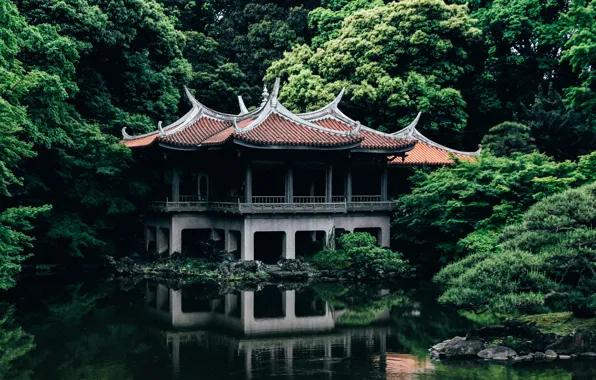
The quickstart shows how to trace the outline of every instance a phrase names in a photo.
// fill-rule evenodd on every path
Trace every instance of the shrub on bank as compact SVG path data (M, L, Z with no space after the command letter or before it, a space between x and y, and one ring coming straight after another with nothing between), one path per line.
M337 241L338 249L332 250L328 249L318 252L310 261L316 268L324 270L345 270L350 272L354 276L358 278L362 278L371 276L378 277L389 275L404 275L412 273L412 268L399 252L394 252L387 248L378 247L376 244L376 239L368 233L350 233L342 235Z

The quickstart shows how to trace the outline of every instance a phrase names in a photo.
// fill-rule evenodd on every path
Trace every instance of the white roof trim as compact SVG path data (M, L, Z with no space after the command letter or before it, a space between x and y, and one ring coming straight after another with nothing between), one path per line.
M393 133L392 135L404 138L411 139L415 139L423 142L433 147L450 152L456 154L464 155L469 156L475 156L481 153L481 145L478 150L474 152L469 152L456 150L437 143L431 140L419 132L416 127L420 119L422 113L420 111L416 117L411 124L401 130Z
M246 114L249 113L249 112L245 104L241 95L238 96L238 100L240 111L240 115Z
M326 116L335 114L337 112L341 113L338 108L338 106L343 96L345 91L345 87L343 87L340 92L332 102L325 106L317 110L313 111L296 114L299 117L309 120L321 118ZM346 116L347 119L351 120Z

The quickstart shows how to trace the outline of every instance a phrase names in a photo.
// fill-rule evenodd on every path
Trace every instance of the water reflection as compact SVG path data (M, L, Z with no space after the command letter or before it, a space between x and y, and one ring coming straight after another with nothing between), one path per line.
M190 290L173 290L164 285L146 283L145 312L153 319L165 324L173 330L162 330L170 354L174 373L179 374L182 366L190 363L181 363L185 355L185 350L196 351L197 347L208 349L223 347L227 352L228 362L237 357L242 357L244 378L253 378L255 373L267 372L271 375L291 377L299 373L327 374L329 379L342 361L355 358L370 359L366 364L383 372L410 373L432 368L431 364L407 354L387 354L388 344L393 346L398 339L390 325L391 318L389 306L375 311L369 326L358 328L341 328L341 319L349 310L345 308L333 308L312 290L289 290L281 291L271 286L258 291L244 291L222 295L209 299L199 298ZM384 289L378 292L379 296L387 295L390 290Z
M117 283L56 284L57 283L20 284L10 300L16 306L3 309L0 320L0 378L5 379L231 379L433 379L592 379L596 373L595 362L561 361L540 364L502 365L476 361L445 363L429 361L427 349L432 343L463 333L476 324L454 311L440 307L435 301L435 293L419 285L410 291L382 289L369 285L315 284L292 290L281 290L276 287L267 287L258 291L230 291L203 284L181 289L149 282L123 288Z

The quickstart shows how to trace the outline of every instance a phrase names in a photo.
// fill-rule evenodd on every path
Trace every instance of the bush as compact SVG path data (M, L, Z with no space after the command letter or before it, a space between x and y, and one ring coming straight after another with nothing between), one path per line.
M508 313L519 311L532 313L558 309L573 310L576 316L596 316L596 232L593 228L596 224L596 183L575 189L571 189L544 199L533 206L522 216L520 223L507 227L500 237L500 249L493 253L478 253L446 266L434 279L446 286L446 290L440 298L441 302L462 308L479 309L487 308L495 312Z
M338 250L324 250L317 253L311 260L312 264L319 269L344 270L349 270L352 275L358 278L362 278L370 276L381 277L390 274L406 274L413 271L407 261L403 259L400 253L394 252L389 249L376 246L376 239L367 233L350 233L340 236L337 242L338 246Z

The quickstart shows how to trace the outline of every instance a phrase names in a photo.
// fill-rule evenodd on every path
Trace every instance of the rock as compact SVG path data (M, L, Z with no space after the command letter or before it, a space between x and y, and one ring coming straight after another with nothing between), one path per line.
M596 358L596 352L583 352L585 353L581 353L579 356L583 358Z
M553 350L559 353L568 354L579 353L589 351L596 345L595 337L592 331L581 330L583 331L577 331L571 334L563 336L558 336L553 334L545 335L544 334L543 339L546 343L545 348Z
M281 269L282 271L295 272L303 272L314 271L314 268L307 262L303 259L299 257L300 258L294 259L288 259L282 258L276 263Z
M477 353L477 356L485 359L496 360L508 360L518 355L515 351L507 347L495 345L491 345Z
M223 263L218 266L218 271L224 276L234 276L232 275L240 276L249 273L253 274L266 271L266 267L261 261L255 260L249 261L228 261Z
M545 355L546 359L551 360L557 359L558 355L555 351L549 349L545 351Z
M544 353L540 352L537 352L533 354L534 360L539 361L545 360L546 359L546 355Z
M571 359L571 356L567 355L559 355L559 359L566 360Z
M450 340L447 340L432 347L431 350L431 357L450 358L448 359L461 358L472 358L477 356L478 352L484 349L484 343L480 340L468 340L462 337L456 337Z
M530 354L521 356L519 355L513 357L513 360L516 362L529 362L534 360L534 356L531 352Z

